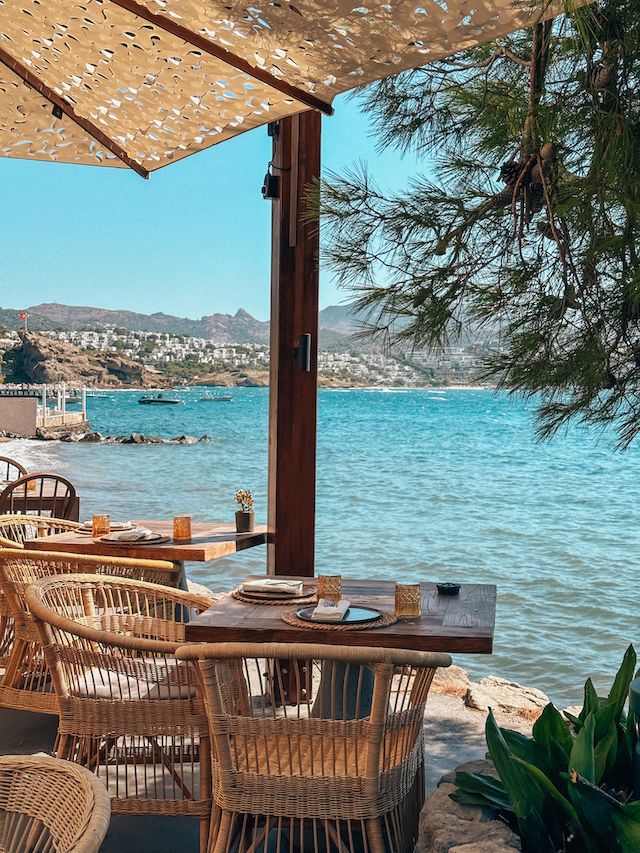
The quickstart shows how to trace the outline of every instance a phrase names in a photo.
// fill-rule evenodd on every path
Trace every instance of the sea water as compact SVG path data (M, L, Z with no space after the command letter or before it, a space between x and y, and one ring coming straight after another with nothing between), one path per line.
M638 594L640 551L640 444L623 453L615 450L613 435L573 427L546 444L535 441L534 406L490 390L325 390L319 393L317 511L317 572L369 578L491 583L499 587L494 655L454 657L476 678L491 673L545 690L558 704L576 703L587 674L602 688L607 687L629 641L640 645ZM231 402L203 402L200 389L175 393L186 402L173 406L139 406L137 392L111 392L107 398L89 398L90 425L105 435L140 433L165 437L209 435L210 441L191 445L68 444L18 441L3 445L2 453L22 460L30 470L55 470L77 484L85 519L95 511L108 511L113 518L170 518L177 512L191 512L195 519L233 522L235 489L250 488L255 493L257 522L266 520L268 390L264 389L234 389ZM246 574L265 570L265 548L257 548L206 564L188 564L188 576L217 590L228 589Z

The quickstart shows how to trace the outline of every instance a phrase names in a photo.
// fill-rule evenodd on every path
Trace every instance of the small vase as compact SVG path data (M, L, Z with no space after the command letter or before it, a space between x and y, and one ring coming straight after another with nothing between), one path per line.
M253 532L254 528L254 511L249 512L240 510L235 512L236 524L236 529L237 533L246 533Z

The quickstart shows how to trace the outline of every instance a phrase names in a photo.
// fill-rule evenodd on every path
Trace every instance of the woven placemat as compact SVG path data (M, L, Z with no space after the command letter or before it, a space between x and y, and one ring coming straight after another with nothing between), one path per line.
M310 604L316 602L316 594L315 589L310 589L310 591L300 596L293 597L289 596L285 599L260 599L245 595L241 588L236 588L231 592L231 596L237 600L256 605L286 606Z
M330 631L358 631L376 629L387 627L397 622L397 617L392 614L380 611L381 615L377 620L365 623L355 623L351 624L331 623L309 622L301 619L297 616L295 611L288 611L282 614L282 620L287 623L295 627L306 628L313 630Z

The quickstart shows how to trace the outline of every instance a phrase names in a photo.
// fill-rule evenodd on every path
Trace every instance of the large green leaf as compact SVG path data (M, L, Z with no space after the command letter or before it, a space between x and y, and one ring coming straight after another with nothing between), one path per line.
M637 741L637 718L633 712L629 712L623 726L619 723L619 742L615 765L607 771L610 784L621 789L631 789L633 785L633 774L634 754Z
M616 713L616 722L620 717L629 693L629 687L634 675L637 659L634 647L631 644L626 651L620 668L614 680L614 682L608 697L608 702L614 706Z
M590 713L585 719L583 727L578 733L574 741L569 760L569 771L575 771L590 782L593 783L595 779L594 732L595 730L595 713Z
M519 831L525 853L554 853L557 849L549 835L543 817L546 795L537 783L533 781L531 775L514 760L501 730L497 725L491 709L485 727L486 740L491 758L508 795L511 807L518 821Z
M551 702L544 709L541 715L536 721L533 726L532 733L534 739L543 749L547 750L547 745L552 739L556 742L566 754L568 760L572 747L573 742L566 723L559 711Z
M594 738L594 782L600 784L608 771L614 766L617 758L619 737L616 719L616 707L611 703L607 703L597 711L595 715Z
M582 826L596 838L599 843L596 849L601 853L639 853L640 827L640 802L623 804L605 791L592 784L585 778L577 774L572 774L569 786L569 797L579 814Z
M584 692L583 707L579 715L579 719L583 726L590 713L595 713L600 706L600 700L596 692L591 678L588 678L585 683L584 688Z
M545 751L542 747L532 739L521 733L516 731L505 729L501 729L502 734L512 755L537 766L546 773L548 769L548 764Z
M511 810L510 802L504 786L500 780L484 774L476 773L456 772L455 783L459 790L454 792L449 797L459 802L466 802L458 797L459 792L468 797L479 797L484 798L486 804L507 812ZM477 802L473 804L482 804Z
M567 818L576 821L579 819L576 811L568 799L564 797L550 779L537 767L518 758L514 757L514 762L522 767L542 789L551 798L566 812Z
M613 823L615 827L617 840L620 848L621 853L638 853L640 850L640 801L624 804L619 811L617 810L613 812Z

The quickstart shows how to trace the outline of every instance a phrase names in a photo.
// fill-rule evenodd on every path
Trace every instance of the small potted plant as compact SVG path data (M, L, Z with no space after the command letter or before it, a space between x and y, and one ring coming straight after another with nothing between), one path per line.
M236 521L236 529L238 533L246 533L254 531L254 502L252 492L249 490L240 489L236 491L235 500L240 506L240 510L236 511L235 515Z

